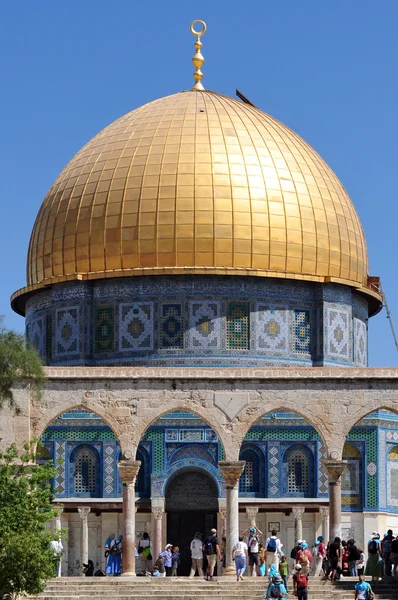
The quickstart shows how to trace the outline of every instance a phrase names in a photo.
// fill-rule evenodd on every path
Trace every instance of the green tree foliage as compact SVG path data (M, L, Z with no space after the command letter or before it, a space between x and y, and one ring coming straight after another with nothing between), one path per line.
M53 497L51 486L51 481L55 473L52 462L48 461L43 464L38 464L33 442L26 445L22 453L18 453L16 446L12 445L4 452L0 454L0 592L15 595L24 592L31 594L38 594L44 589L45 581L55 575L54 554L50 546L51 541L57 533L48 528L48 522L57 514L51 502Z
M7 402L16 409L12 389L22 382L30 381L34 383L37 390L41 389L44 379L43 367L41 359L33 347L26 345L24 336L13 331L7 330L4 326L2 317L0 317L0 406Z

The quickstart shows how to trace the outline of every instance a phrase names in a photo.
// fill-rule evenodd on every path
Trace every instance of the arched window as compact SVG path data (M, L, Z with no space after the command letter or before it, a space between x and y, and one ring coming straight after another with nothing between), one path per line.
M313 457L309 449L302 445L297 444L290 447L285 453L283 462L284 480L284 495L290 495L312 497L314 488L313 481Z
M264 461L260 450L248 447L244 447L241 452L239 459L247 461L246 462L244 470L239 479L239 494L242 496L251 496L264 497L265 493L264 486L265 475L264 470Z
M387 463L388 495L388 505L393 508L396 508L398 505L398 446L394 446L388 453Z
M88 445L78 446L72 453L70 460L70 471L71 495L78 496L99 497L100 482L99 469L99 458L96 450Z
M353 444L349 443L345 443L342 458L348 462L342 474L342 504L343 508L350 511L355 509L360 510L362 509L362 457L358 448Z

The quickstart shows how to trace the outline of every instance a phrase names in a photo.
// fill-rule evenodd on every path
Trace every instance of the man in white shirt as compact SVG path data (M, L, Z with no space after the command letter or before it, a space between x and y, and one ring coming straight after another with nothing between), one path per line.
M262 531L255 527L251 527L243 532L243 536L249 531L246 541L248 548L248 555L250 572L250 576L253 576L254 568L256 568L256 574L260 575L259 569L260 565L259 546L259 539L262 535Z
M195 576L197 570L198 570L199 576L202 577L204 576L203 569L203 543L201 539L201 532L196 532L194 538L191 542L190 547L192 560L192 564L190 574L191 578Z
M276 570L279 571L279 559L281 555L282 544L277 536L276 530L271 531L271 536L268 537L265 544L266 558L267 570L272 566L270 565L275 565Z

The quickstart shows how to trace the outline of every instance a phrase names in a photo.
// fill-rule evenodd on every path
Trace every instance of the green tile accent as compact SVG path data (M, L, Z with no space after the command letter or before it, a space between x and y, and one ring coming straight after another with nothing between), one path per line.
M95 321L94 344L94 350L96 354L106 353L114 351L114 306L109 306L107 307L95 307Z
M249 316L250 312L248 303L236 303L232 302L228 304L226 323L226 336L227 348L233 350L249 350Z

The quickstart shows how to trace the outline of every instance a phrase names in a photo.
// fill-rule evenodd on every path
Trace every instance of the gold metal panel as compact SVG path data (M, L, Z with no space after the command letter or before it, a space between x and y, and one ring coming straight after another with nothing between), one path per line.
M109 126L77 153L53 184L39 211L28 254L28 284L35 287L76 277L127 276L169 272L196 273L248 274L319 281L329 277L361 288L367 286L367 249L360 222L351 201L337 178L328 166L304 140L282 124L253 106L212 92L190 91L165 97L136 109ZM104 271L118 268L118 274Z

